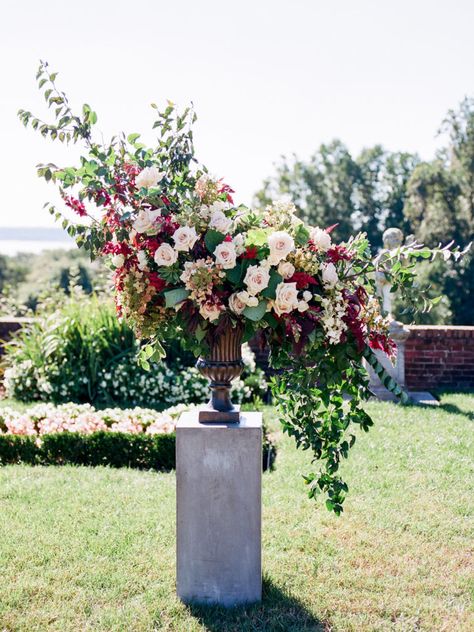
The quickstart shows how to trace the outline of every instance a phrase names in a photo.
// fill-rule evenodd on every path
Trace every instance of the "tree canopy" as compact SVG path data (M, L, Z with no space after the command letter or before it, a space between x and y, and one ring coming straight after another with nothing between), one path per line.
M382 247L382 236L385 228L396 227L401 228L406 237L413 236L430 246L454 240L461 245L467 245L474 238L474 98L465 98L457 108L449 111L441 125L440 132L446 139L445 145L432 161L422 162L417 155L406 152L391 152L378 145L363 150L354 157L344 143L336 139L327 144L322 144L308 160L303 160L294 155L289 158L283 156L276 166L276 173L264 181L263 185L256 195L256 202L264 207L274 197L288 196L295 203L300 217L311 224L325 227L338 224L333 234L340 240L346 239L356 231L365 231L375 251ZM451 322L455 324L472 324L474 320L474 257L471 251L455 268L450 262L443 262L421 274L420 283L431 284L434 292L442 292L447 298L434 313L423 316L420 322Z

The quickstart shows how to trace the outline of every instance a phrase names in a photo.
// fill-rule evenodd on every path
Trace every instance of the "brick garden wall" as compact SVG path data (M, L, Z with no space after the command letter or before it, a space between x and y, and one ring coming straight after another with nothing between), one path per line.
M474 388L474 326L410 326L410 335L406 342L405 361L405 372L407 388L411 390L426 390L445 387L456 388Z

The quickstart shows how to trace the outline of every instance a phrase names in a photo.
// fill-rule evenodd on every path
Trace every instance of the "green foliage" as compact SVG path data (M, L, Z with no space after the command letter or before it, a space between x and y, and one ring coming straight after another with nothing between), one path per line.
M34 465L40 463L40 450L36 442L36 437L32 436L27 436L7 434L0 434L0 465L18 464L20 463L30 465Z
M136 434L121 432L98 431L88 434L73 432L60 432L42 435L40 439L36 436L27 436L11 434L0 434L0 465L22 464L29 465L67 465L125 467L142 469L165 470L175 469L176 435L174 434L152 434L140 433ZM276 453L275 445L264 424L262 450L262 470L272 469Z
M154 435L99 431L88 435L66 432L42 436L39 445L36 441L36 437L9 435L0 435L0 466L14 463L50 465L87 465L92 466L103 465L113 467L127 467L143 469L168 470L175 467L175 434L160 434Z
M18 334L5 348L7 365L12 369L5 374L13 380L13 391L16 397L25 401L37 399L50 400L54 402L70 401L81 402L92 402L100 398L102 374L106 370L112 370L123 357L136 353L136 344L134 335L126 325L118 321L113 310L95 297L89 300L81 296L69 298L61 309L36 320ZM16 380L12 374L16 370Z
M337 349L330 354L327 349L320 348L307 355L297 364L293 358L293 368L284 370L273 379L271 386L284 432L295 439L298 448L312 451L314 463L318 462L320 468L318 472L311 471L303 477L309 488L308 494L310 498L315 498L321 494L325 496L327 509L339 515L349 487L339 474L340 462L346 458L356 439L350 431L351 424L359 425L366 432L374 424L361 403L370 396L367 373L357 360L358 352L356 348L348 349L339 344ZM289 366L283 351L272 358L272 366Z
M382 246L382 232L388 227L397 226L408 230L403 214L406 182L418 161L417 157L407 153L391 153L378 146L362 151L358 157L353 157L345 146L338 139L329 144L322 144L308 162L300 160L294 155L291 160L284 157L276 167L276 176L267 179L256 197L259 204L264 206L280 195L289 195L297 207L300 217L309 224L324 227L338 224L334 234L341 240L347 240L356 230L365 231L374 249Z
M86 293L101 292L108 286L108 271L100 260L91 262L86 253L77 249L67 251L58 249L43 252L39 254L27 253L20 253L14 256L4 258L6 267L5 282L0 299L0 314L6 316L34 315L38 311L50 311L63 303L66 295L70 294L73 289L79 287ZM0 280L2 276L2 262L0 258Z
M86 435L75 433L59 433L42 436L41 453L40 457L43 464L60 465L64 464L85 465L107 465L113 467L129 467L142 469L167 470L175 468L175 434L148 435L144 434L113 433L101 431Z
M457 109L449 111L441 130L448 135L449 143L445 150L441 152L437 160L430 163L422 163L413 172L407 186L406 216L412 225L412 232L427 244L434 245L439 242L444 243L451 239L466 244L473 241L474 237L474 99L466 98ZM441 290L448 298L453 324L472 324L474 317L474 256L472 252L456 265L449 259L444 265L444 269L436 281L441 281Z
M144 406L160 409L179 403L203 403L208 397L208 380L194 368L195 356L182 350L178 343L170 343L166 348L167 355L165 363L158 358L156 348L145 345L140 346L129 326L118 320L112 305L100 298L74 294L63 299L64 305L51 313L47 311L40 317L19 331L16 337L5 346L5 385L10 395L21 401L34 401L92 403L98 406ZM255 366L253 354L244 346L245 369L240 379L233 383L233 397L236 402L251 401L254 397L266 397L267 386L263 372Z
M260 205L266 205L277 195L288 194L297 207L301 218L313 224L323 227L338 223L335 233L340 239L347 239L355 229L366 232L370 243L376 249L382 247L382 235L385 228L398 227L407 235L432 247L453 241L465 246L474 239L474 98L465 98L457 109L449 111L440 129L447 137L447 145L432 162L420 162L418 156L402 152L389 152L378 145L364 150L355 158L340 141L322 145L308 161L303 161L294 156L290 159L284 157L277 166L275 175L267 179L256 197ZM424 265L413 287L430 286L429 294L446 296L434 312L415 314L404 306L396 313L403 321L424 324L452 323L469 325L473 323L474 269L474 255L470 254L455 265L451 260L428 270Z

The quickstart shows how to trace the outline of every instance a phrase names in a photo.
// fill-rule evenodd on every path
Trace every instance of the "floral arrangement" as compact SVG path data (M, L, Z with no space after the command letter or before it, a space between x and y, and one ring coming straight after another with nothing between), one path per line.
M88 152L75 167L59 168L51 164L39 166L38 175L57 184L65 206L73 210L82 223L71 223L52 205L49 210L93 257L106 257L113 271L117 312L131 324L138 336L148 341L140 353L144 366L163 355L162 341L177 337L197 355L205 355L213 338L226 329L240 326L247 341L259 332L271 349L271 365L284 370L273 381L273 392L278 403L284 430L295 437L298 447L312 450L322 469L305 477L311 498L325 492L327 508L340 514L347 487L337 472L355 438L348 430L352 422L367 430L372 423L361 404L370 396L364 358L372 365L388 388L403 399L402 391L384 371L372 350L381 350L393 357L396 349L388 334L388 324L376 295L375 272L383 273L394 288L413 296L416 260L436 257L441 249L431 250L416 243L400 247L396 252L375 260L364 234L358 234L345 243L334 243L331 227L306 226L298 217L291 201L276 201L264 209L253 210L234 202L232 188L222 180L214 177L195 161L191 126L196 116L188 109L179 115L172 103L159 113L153 125L158 135L156 146L147 148L137 133L114 138L107 144L93 140L92 131L98 116L85 104L80 115L73 113L65 94L56 89L56 73L51 73L43 62L36 77L49 107L54 108L55 123L45 123L28 111L20 110L20 119L46 137L63 142L83 141ZM459 251L447 248L441 254L459 256ZM430 307L420 290L416 294Z

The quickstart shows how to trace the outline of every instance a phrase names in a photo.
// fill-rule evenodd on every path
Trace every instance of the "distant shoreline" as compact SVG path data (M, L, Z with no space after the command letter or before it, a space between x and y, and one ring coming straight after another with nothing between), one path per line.
M70 250L75 248L75 243L71 240L67 241L63 240L35 240L31 239L27 240L20 240L8 239L4 240L0 239L0 256L16 256L20 254L31 255L35 255L45 251L58 250Z
M28 241L41 242L61 242L65 243L69 242L73 244L73 240L69 237L65 231L60 228L36 227L0 227L0 242L9 241L13 241L24 242Z

